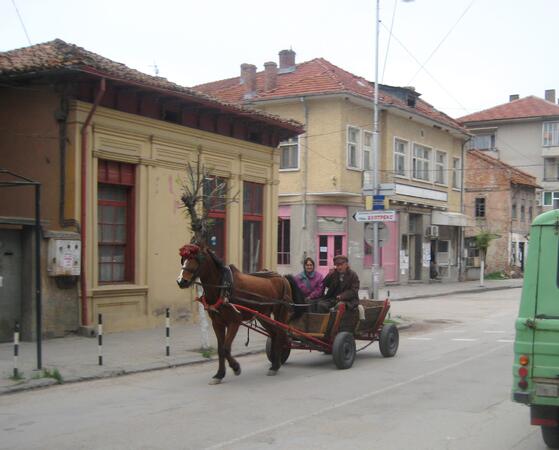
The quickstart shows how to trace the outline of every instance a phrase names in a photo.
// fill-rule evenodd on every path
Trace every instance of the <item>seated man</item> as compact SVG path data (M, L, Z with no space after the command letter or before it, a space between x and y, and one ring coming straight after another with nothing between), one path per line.
M324 278L323 284L327 291L324 297L317 300L313 307L313 312L326 313L340 302L345 302L347 310L353 310L359 305L358 292L360 285L359 276L349 268L348 259L345 255L338 255L333 258L335 268Z

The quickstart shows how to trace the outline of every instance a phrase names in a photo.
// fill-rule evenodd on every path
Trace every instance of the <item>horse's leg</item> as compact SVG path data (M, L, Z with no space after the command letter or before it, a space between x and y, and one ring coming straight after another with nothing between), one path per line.
M212 326L214 330L217 340L218 344L218 356L219 364L217 373L213 377L209 384L212 385L221 383L226 373L225 360L225 339L226 329L225 325L222 321L212 318Z
M224 345L224 355L228 362L231 368L237 376L241 374L241 369L240 365L236 359L232 357L231 352L232 344L240 326L240 322L236 321L231 321L227 327L227 331L225 336Z

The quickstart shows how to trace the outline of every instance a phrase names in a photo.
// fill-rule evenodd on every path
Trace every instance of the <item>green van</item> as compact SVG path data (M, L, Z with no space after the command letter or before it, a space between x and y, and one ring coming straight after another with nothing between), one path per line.
M543 440L549 448L559 448L559 209L540 214L531 225L530 242L519 313L515 324L516 336L514 345L513 384L513 400L530 406L531 424L541 426Z

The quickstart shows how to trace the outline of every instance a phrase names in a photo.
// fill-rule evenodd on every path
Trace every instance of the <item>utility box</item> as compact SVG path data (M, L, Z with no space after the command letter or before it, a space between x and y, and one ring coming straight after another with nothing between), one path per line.
M81 243L79 240L59 239L50 238L48 246L48 258L47 271L49 276L79 276L81 269Z

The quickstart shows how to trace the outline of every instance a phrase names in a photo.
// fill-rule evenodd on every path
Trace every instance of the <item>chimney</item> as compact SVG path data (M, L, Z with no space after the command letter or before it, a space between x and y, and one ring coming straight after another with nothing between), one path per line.
M517 94L513 94L509 96L509 101L511 102L515 100L518 100L519 99L519 95Z
M276 62L264 62L265 72L264 76L265 80L264 87L265 91L273 90L276 86L277 78L277 74L278 70Z
M545 90L545 100L549 101L550 102L555 103L556 94L555 89L547 89L549 90Z
M251 98L255 96L256 92L256 66L251 64L243 63L241 65L241 69L240 84L243 84L245 87L244 92L244 98Z
M296 53L292 49L288 50L283 50L279 52L279 58L280 64L279 69L279 73L284 73L293 72L295 69L295 57Z

